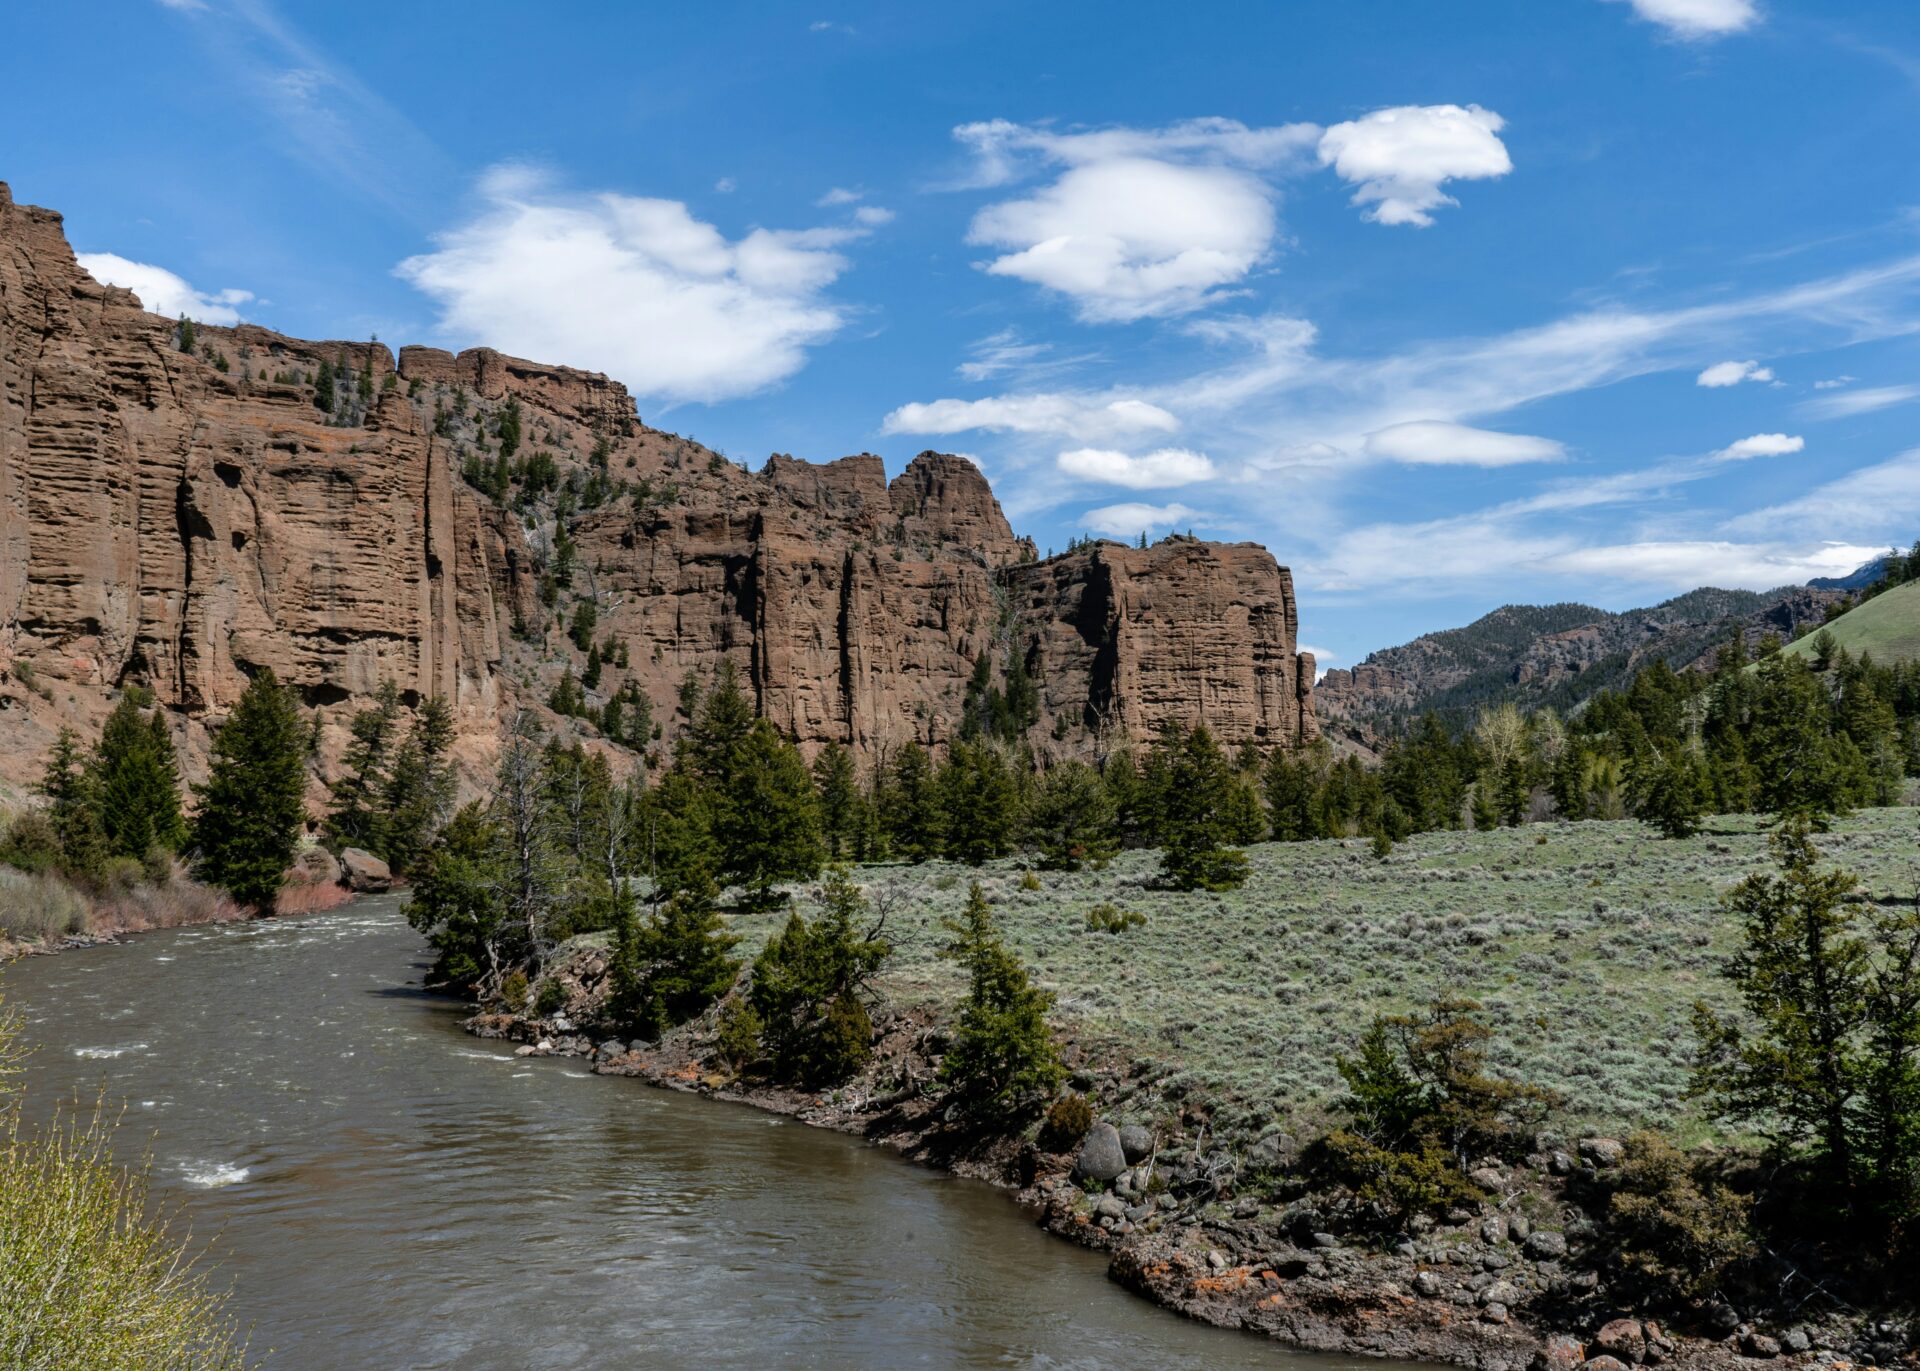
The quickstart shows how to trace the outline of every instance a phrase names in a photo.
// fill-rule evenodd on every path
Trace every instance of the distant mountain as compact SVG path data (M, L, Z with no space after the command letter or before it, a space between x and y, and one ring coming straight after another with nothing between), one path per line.
M1798 626L1822 622L1827 605L1844 597L1843 591L1797 585L1764 592L1702 588L1649 608L1612 613L1587 605L1505 606L1464 627L1427 634L1402 646L1377 651L1351 670L1329 669L1315 689L1316 710L1326 732L1369 748L1410 719L1432 710L1455 723L1466 723L1481 706L1511 700L1528 709L1547 707L1569 714L1599 690L1624 686L1640 668L1659 658L1678 670L1706 661L1739 628L1755 639L1771 630L1789 640Z
M1815 578L1807 583L1812 589L1850 591L1858 590L1877 583L1885 577L1890 554L1883 554L1866 562L1844 577L1829 577Z
M1824 626L1837 644L1856 657L1868 652L1882 665L1920 660L1920 581L1910 581L1870 598ZM1791 644L1787 651L1810 656L1815 651L1813 635Z

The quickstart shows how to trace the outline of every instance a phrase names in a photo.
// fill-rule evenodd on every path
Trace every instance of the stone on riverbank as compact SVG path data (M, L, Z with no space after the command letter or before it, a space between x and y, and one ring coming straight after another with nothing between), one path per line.
M1076 1158L1074 1168L1076 1177L1110 1184L1128 1169L1128 1161L1119 1131L1111 1123L1096 1122L1089 1131Z
M359 893L381 893L391 889L392 877L388 864L377 856L360 848L348 847L340 855L340 863L346 874L346 881L350 888Z

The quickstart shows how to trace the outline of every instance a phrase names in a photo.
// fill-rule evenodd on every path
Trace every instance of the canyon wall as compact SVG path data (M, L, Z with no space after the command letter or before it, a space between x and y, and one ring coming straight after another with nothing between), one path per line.
M983 652L999 674L1016 655L1038 682L1043 708L1029 740L1049 755L1087 752L1173 721L1207 721L1229 744L1292 745L1314 735L1311 660L1298 654L1291 578L1262 548L1172 539L1146 551L1099 543L1043 562L1011 531L981 472L965 458L924 452L889 482L880 458L865 454L817 465L777 455L753 473L694 442L641 424L626 389L603 376L497 354L293 339L253 326L180 328L80 270L54 212L18 205L0 184L0 772L17 788L37 772L55 730L67 723L89 737L116 690L139 683L168 707L192 773L203 760L207 725L223 716L255 670L271 666L318 714L323 772L339 753L349 712L389 677L410 700L437 693L453 701L471 777L482 776L504 713L543 705L555 681L585 664L563 625L583 600L623 651L588 699L637 684L670 738L681 681L732 659L768 716L810 746L842 741L868 761L911 739L939 747L959 729L967 682ZM511 420L522 431L518 455L551 454L564 501L498 501L478 488Z

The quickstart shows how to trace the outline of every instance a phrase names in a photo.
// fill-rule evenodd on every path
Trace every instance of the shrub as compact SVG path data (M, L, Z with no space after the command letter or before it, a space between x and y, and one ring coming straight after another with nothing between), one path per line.
M526 1006L529 990L529 981L524 971L516 969L507 973L502 979L500 985L500 996L508 1009L518 1012Z
M1094 1120L1092 1105L1083 1094L1069 1092L1056 1099L1048 1109L1041 1133L1041 1141L1050 1151L1063 1152L1077 1145L1090 1129Z
M1041 891L1044 887L1037 874L1030 870L1022 872L1018 885L1021 890L1029 893Z
M763 1027L760 1017L745 996L738 996L726 1003L719 1012L716 1023L716 1046L721 1057L738 1072L757 1059Z
M1615 1174L1606 1220L1620 1266L1657 1290L1676 1292L1685 1298L1698 1298L1712 1291L1728 1268L1753 1250L1748 1224L1753 1206L1750 1197L1737 1193L1710 1172L1711 1162L1688 1157L1658 1134L1645 1130L1626 1139L1626 1159Z
M0 848L0 862L28 873L50 872L63 865L64 853L59 834L50 819L42 812L29 810L18 815L8 827L5 843Z
M88 902L76 889L58 876L48 873L29 873L0 866L0 934L23 940L47 941L73 933L84 933L88 927Z
M1147 916L1137 911L1124 911L1109 903L1104 902L1091 908L1086 915L1086 926L1089 931L1118 934L1146 924Z
M565 985L556 977L548 977L541 982L535 1005L535 1011L539 1016L547 1017L557 1013L565 1007L568 997Z
M35 1134L22 1128L12 1102L2 1102L0 1123L0 1346L9 1349L7 1364L95 1371L144 1371L148 1368L193 1368L197 1371L244 1371L247 1356L222 1308L225 1295L211 1288L192 1251L169 1238L164 1222L148 1218L147 1176L117 1167L112 1158L111 1129L98 1113L84 1123L76 1119ZM17 1024L0 1015L0 1096L3 1092Z

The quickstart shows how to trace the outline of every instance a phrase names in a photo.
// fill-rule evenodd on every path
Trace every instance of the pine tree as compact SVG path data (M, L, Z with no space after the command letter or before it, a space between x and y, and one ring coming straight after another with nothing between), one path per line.
M1229 762L1203 724L1184 734L1170 727L1155 750L1166 760L1166 782L1160 803L1159 834L1163 852L1162 877L1176 889L1228 890L1243 884L1248 873L1245 854L1225 847L1232 778Z
M598 620L597 608L591 598L578 602L569 623L569 636L576 648L584 652L592 646Z
M450 808L455 795L455 776L448 756L454 734L452 711L444 697L434 696L421 703L415 721L390 770L384 793L386 842L382 854L396 874L409 871L426 848L435 830Z
M974 882L962 917L942 921L954 938L940 954L960 964L969 977L969 989L938 1076L964 1112L977 1119L1000 1119L1056 1089L1065 1075L1046 1016L1054 997L1031 984L1027 972L1005 947L980 884Z
M1744 938L1726 972L1746 1005L1747 1023L1726 1019L1701 1004L1694 1009L1699 1045L1693 1091L1706 1099L1714 1117L1759 1126L1783 1151L1809 1156L1817 1173L1844 1206L1863 1202L1891 1221L1920 1212L1920 907L1877 916L1863 933L1850 897L1858 882L1850 872L1821 868L1806 818L1786 823L1772 840L1778 875L1755 874L1737 886L1724 903L1743 920Z
M325 823L329 840L336 847L358 847L384 856L386 848L388 761L396 736L401 704L397 685L391 679L382 681L371 707L357 711L350 722L352 741L343 761L344 775L331 786L334 803Z
M944 822L934 770L925 750L916 742L909 742L896 757L881 807L890 846L898 856L915 865L940 855L942 849Z
M1078 871L1086 866L1103 867L1118 851L1116 810L1100 773L1085 762L1069 761L1051 767L1040 782L1024 819L1024 842L1039 853L1041 867L1052 870Z
M594 644L589 647L586 660L580 680L583 688L588 691L599 689L602 673L602 659L598 644Z
M180 810L178 769L172 743L160 711L142 717L152 698L143 690L130 687L109 715L92 761L87 787L98 812L101 831L112 854L144 861L151 850L179 851L187 831Z
M877 927L861 928L871 911L865 896L843 867L830 869L820 891L821 914L811 922L795 912L754 961L748 1002L763 1024L763 1040L777 1078L818 1086L842 1081L871 1056L871 1022L864 1003L871 980L892 950Z
M853 856L862 822L861 809L864 803L850 752L838 743L828 743L815 757L811 769L820 818L821 835L828 860L837 861Z
M323 413L331 415L335 406L335 370L331 361L323 358L318 365L314 382L316 407Z
M642 868L649 874L655 900L714 878L721 865L720 849L714 835L714 813L708 789L689 768L677 765L669 769L644 796L640 808L639 836Z
M291 692L281 687L271 668L263 668L252 681L213 740L208 781L194 788L198 803L192 835L200 877L228 890L239 903L270 913L284 874L294 856L305 819L305 733Z
M1701 821L1712 801L1711 785L1704 763L1696 752L1682 743L1672 747L1665 758L1654 757L1651 762L1652 775L1645 784L1643 797L1635 815L1657 828L1663 836L1672 839L1691 837L1699 832Z
M737 762L726 779L715 835L720 845L722 878L747 887L750 901L761 908L778 902L771 889L780 882L809 879L818 873L823 862L819 817L811 779L796 747L778 733L766 719L754 720L738 752Z
M739 939L727 930L717 907L719 893L710 878L681 890L644 923L635 919L632 933L617 932L614 964L616 1012L625 1026L649 1038L700 1015L732 986L741 962L729 954ZM631 896L621 889L621 921L615 929L625 930Z
M109 852L79 736L71 728L61 727L37 788L48 802L48 820L60 845L60 862L67 874L87 880L99 876Z
M944 821L945 850L951 858L976 866L1009 852L1018 817L1020 788L1000 749L989 743L955 742L938 773L937 785Z
M437 955L428 983L454 986L476 993L496 986L511 962L511 929L503 896L508 877L504 860L505 836L481 801L459 809L415 866L407 915L409 923L426 936Z
M720 794L725 794L741 764L744 749L755 720L754 710L740 688L735 668L730 659L722 659L716 670L711 688L702 695L695 691L693 701L697 703L697 716L690 714L691 724L682 747L697 775Z

